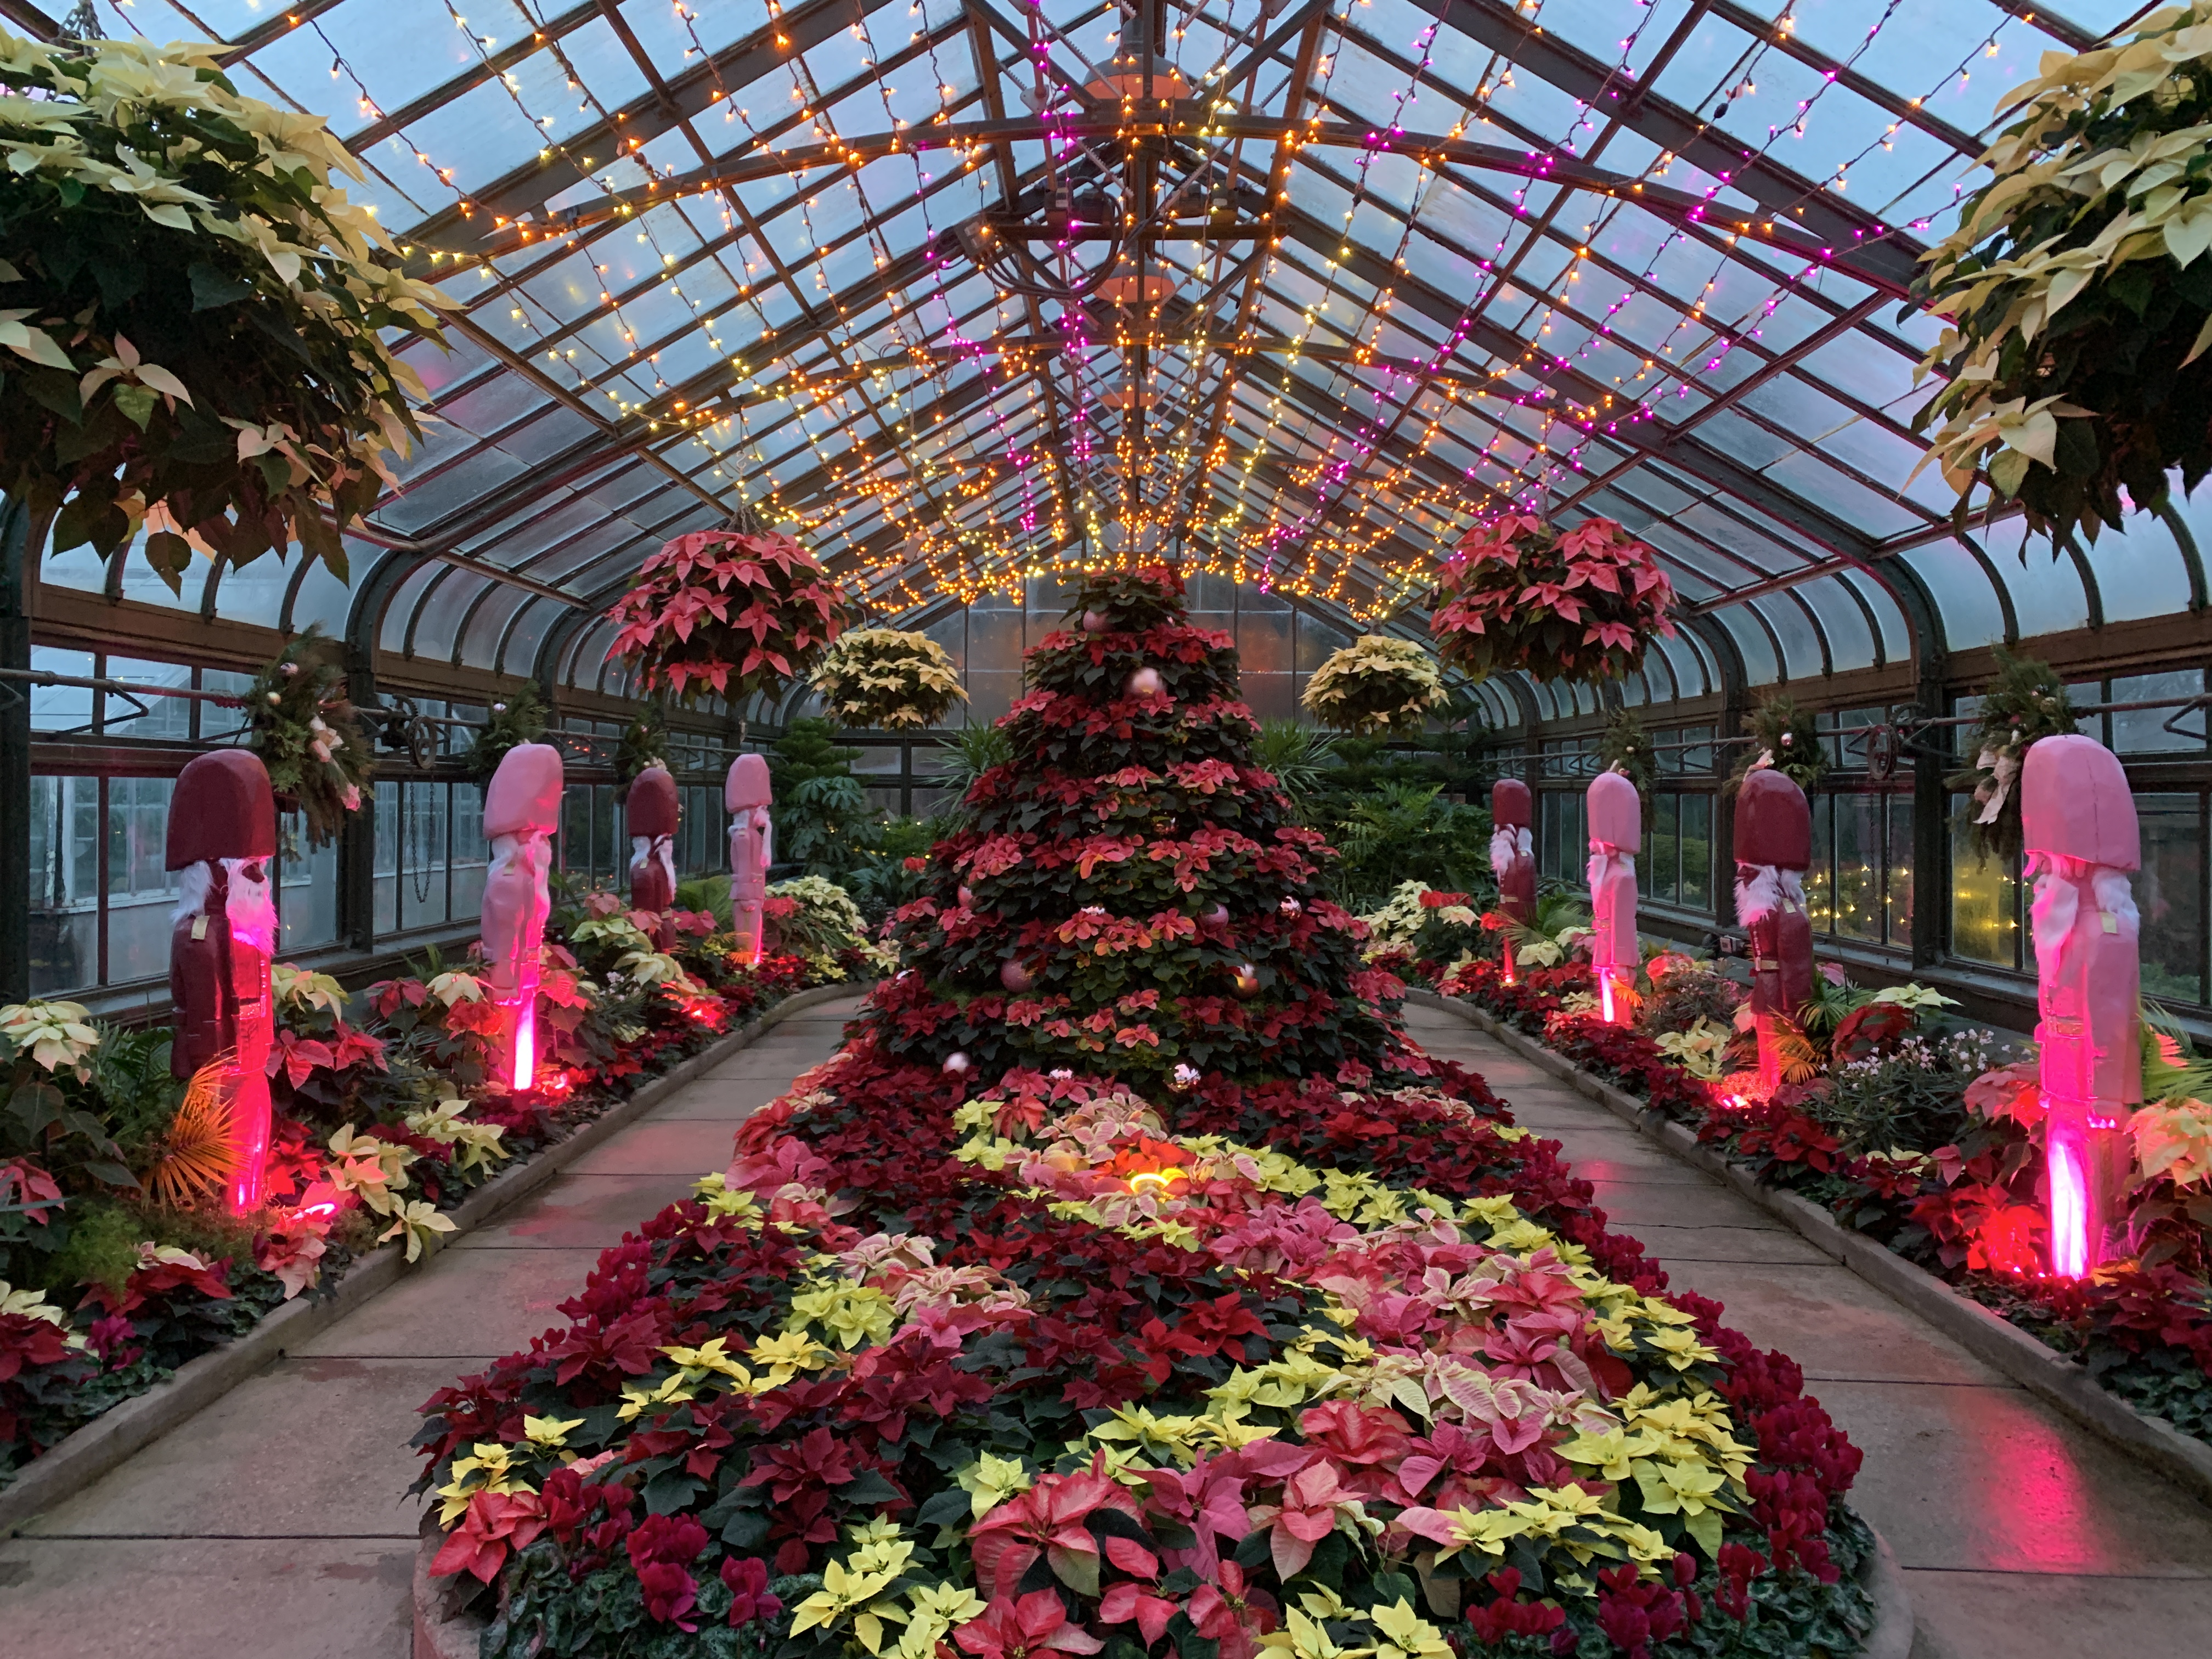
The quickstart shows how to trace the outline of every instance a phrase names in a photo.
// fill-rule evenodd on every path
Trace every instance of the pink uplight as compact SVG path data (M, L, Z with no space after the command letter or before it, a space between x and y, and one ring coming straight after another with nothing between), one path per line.
M2051 1120L2047 1157L2052 1267L2057 1276L2070 1279L2081 1279L2089 1272L2088 1194L2081 1148L2060 1121Z
M1614 984L1609 975L1601 973L1599 980L1601 1005L1603 1021L1609 1025L1620 1023L1617 1017Z
M533 997L516 1015L510 1087L517 1093L527 1092L533 1087L536 1070L535 1043L535 1011Z

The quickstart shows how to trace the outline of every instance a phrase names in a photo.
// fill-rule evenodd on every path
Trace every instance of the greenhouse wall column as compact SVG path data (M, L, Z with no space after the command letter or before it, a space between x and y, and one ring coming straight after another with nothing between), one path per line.
M31 693L28 684L16 682L0 684L0 1001L20 1002L30 995L29 893L31 784ZM35 559L46 528L24 503L10 499L0 503L0 668L28 669L31 660L30 600Z

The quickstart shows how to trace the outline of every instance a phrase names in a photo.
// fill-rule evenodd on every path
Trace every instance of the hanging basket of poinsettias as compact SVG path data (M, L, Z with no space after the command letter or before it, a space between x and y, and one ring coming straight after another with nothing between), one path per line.
M755 692L770 690L812 672L840 635L858 617L858 610L808 550L786 533L718 530L690 533L669 542L644 562L635 584L607 613L618 629L608 654L630 664L643 689L689 704L711 693L735 702Z
M1428 713L1447 701L1438 665L1430 653L1411 641L1370 634L1332 654L1310 678L1301 701L1309 712L1324 725L1363 735L1418 728Z
M2212 129L2212 0L2156 10L2136 35L2075 56L2046 54L2040 76L2008 95L2012 121L1979 160L1989 181L1960 204L1957 230L1929 252L1913 295L1948 325L1919 367L1938 388L1912 417L1915 428L1935 428L1929 455L1959 496L1959 513L1983 505L1983 479L2055 541L2166 501L2175 469L2191 488L2212 469L2212 169L2205 162Z
M1438 655L1475 681L1509 669L1520 669L1540 681L1596 682L1620 678L1640 665L1651 638L1672 635L1673 590L1652 550L1613 520L1594 517L1559 531L1529 514L1509 514L1471 529L1440 570L1431 625Z
M827 714L844 727L892 730L934 727L966 694L954 663L944 648L923 633L870 628L848 629L830 648L812 680Z

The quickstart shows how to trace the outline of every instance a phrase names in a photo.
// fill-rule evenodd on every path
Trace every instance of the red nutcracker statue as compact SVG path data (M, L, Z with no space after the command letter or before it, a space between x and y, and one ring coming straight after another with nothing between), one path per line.
M273 1035L270 966L276 939L277 918L269 883L269 862L276 854L275 804L268 775L259 758L240 749L201 754L185 767L174 787L167 826L166 867L179 873L180 896L173 932L170 981L173 1010L173 1075L184 1079L206 1073L227 1106L230 1139L239 1161L229 1198L233 1212L243 1215L261 1208L272 1119L266 1068Z
M533 1087L537 1054L535 1025L544 929L550 910L550 836L558 829L564 769L559 750L544 744L518 744L503 757L486 793L483 827L492 846L481 909L482 943L495 999L506 1012L506 1078L512 1091L523 1093Z
M1493 830L1491 845L1492 867L1499 889L1498 910L1513 922L1526 927L1534 915L1536 872L1532 838L1533 802L1528 785L1520 780L1501 779L1493 783L1492 793ZM1515 952L1510 935L1502 943L1501 963L1505 984L1514 984L1516 976Z
M1795 1019L1813 993L1813 963L1810 921L1802 890L1802 876L1811 860L1811 817L1808 800L1800 787L1780 771L1764 766L1747 775L1736 797L1734 821L1737 916L1748 933L1752 971L1751 1002L1759 1037L1759 1085L1762 1097L1771 1095L1782 1082L1779 1042L1781 1026Z
M726 781L725 801L732 820L728 832L732 918L738 957L748 965L758 964L763 951L763 915L769 867L773 861L772 790L769 768L762 755L741 754L732 764Z
M2032 928L2038 966L2041 1092L2047 1109L2046 1151L2053 1271L2078 1279L2125 1250L2124 1199L2132 1170L2128 1118L2142 1099L2139 1025L2139 919L2128 875L2142 866L2138 824L2129 783L2116 756L2087 736L2046 737L2028 748L2022 767L2021 799L2027 876L2033 878Z
M630 784L624 807L634 849L629 869L633 907L664 915L673 904L676 882L672 842L679 824L679 796L673 778L665 768L656 764L641 771ZM673 932L664 918L657 943L664 951L673 944Z
M1635 857L1641 845L1642 811L1639 795L1631 780L1619 770L1610 770L1595 778L1586 794L1590 854L1588 871L1593 911L1592 961L1596 975L1603 1018L1607 1024L1626 1024L1631 1017L1634 983L1640 963L1637 921L1638 896Z

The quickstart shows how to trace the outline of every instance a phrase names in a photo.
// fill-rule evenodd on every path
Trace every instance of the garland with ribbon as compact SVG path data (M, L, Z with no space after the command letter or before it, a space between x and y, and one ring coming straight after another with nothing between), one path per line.
M1978 726L1964 729L1962 751L1970 759L1945 781L1950 791L1970 797L1956 816L1979 866L1992 858L2012 860L2021 855L2023 831L2017 784L2027 748L2042 738L2075 733L2079 728L2065 685L2051 665L2033 659L2013 655L2000 645L1992 647L1997 674L1982 699Z

